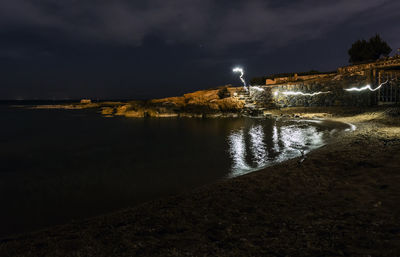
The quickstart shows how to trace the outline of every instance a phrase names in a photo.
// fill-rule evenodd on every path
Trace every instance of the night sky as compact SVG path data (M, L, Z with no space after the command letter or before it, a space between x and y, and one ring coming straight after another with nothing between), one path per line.
M203 89L227 84L240 85L238 75L231 72L237 64L245 69L247 81L252 77L275 73L307 71L313 69L329 71L348 64L347 50L355 40L362 38L367 39L377 33L393 48L393 55L400 46L400 0L345 0L329 1L313 0L291 1L287 0L265 1L157 0L138 1L116 0L112 1L70 0L2 0L0 6L0 99L78 99L84 97L106 99L149 98L178 95L198 89Z

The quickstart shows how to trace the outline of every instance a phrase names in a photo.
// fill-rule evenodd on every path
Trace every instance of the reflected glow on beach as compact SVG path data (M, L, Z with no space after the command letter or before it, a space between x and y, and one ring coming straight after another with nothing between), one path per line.
M324 145L324 131L319 131L319 129L311 124L284 124L280 125L274 124L272 128L272 134L264 131L265 127L259 124L253 126L247 131L243 128L232 132L228 137L229 151L232 162L232 168L229 177L234 177L246 174L286 160L302 156L315 149ZM273 137L269 141L265 135L269 135ZM269 142L270 146L266 143Z

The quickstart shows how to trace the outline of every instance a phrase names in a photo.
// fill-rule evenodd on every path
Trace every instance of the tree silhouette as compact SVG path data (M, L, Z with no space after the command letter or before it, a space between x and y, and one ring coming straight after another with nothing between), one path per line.
M368 61L373 61L379 59L382 55L387 57L392 50L386 42L382 40L380 36L377 33L375 36L370 38L369 41L363 40L358 40L352 44L351 48L347 51L350 57L349 62L355 64L353 63L358 63Z

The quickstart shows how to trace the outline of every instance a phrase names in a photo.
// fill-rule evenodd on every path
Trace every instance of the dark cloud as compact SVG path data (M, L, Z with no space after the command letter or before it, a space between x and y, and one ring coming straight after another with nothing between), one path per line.
M0 68L4 72L0 79L0 97L20 95L32 96L32 87L42 89L37 92L50 92L73 97L82 95L102 97L134 97L139 91L142 96L153 97L157 91L161 94L176 94L195 89L228 83L237 82L237 77L230 73L232 66L238 64L244 66L248 77L276 72L302 71L311 69L330 70L347 63L347 50L353 41L360 38L367 38L378 32L396 50L400 45L398 10L400 10L400 2L396 0L339 0L335 1L305 0L296 1L284 0L215 1L209 0L150 0L144 1L110 0L5 0L0 5ZM37 97L48 97L42 94Z
M70 38L108 43L127 44L137 46L142 44L145 37L150 34L160 34L168 43L197 42L218 47L223 47L252 42L263 42L266 46L285 45L292 40L311 39L319 37L333 27L343 24L360 14L381 8L386 8L386 15L397 15L399 4L395 1L359 0L317 1L313 0L299 1L280 1L286 4L278 5L272 1L255 0L251 1L225 1L221 2L209 0L171 0L167 1L159 0L138 1L136 2L120 0L112 1L81 1L75 0L61 1L43 0L39 1L19 0L14 0L4 4L0 11L2 27L8 27L12 24L22 26L49 28L59 30L67 34ZM379 15L373 15L370 19L380 19ZM368 20L360 21L368 25Z

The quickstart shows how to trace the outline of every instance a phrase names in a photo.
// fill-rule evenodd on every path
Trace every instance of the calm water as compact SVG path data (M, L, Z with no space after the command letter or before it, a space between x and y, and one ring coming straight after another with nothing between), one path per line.
M227 119L143 119L105 118L91 110L33 110L0 106L0 200L1 204L0 221L0 237L33 230L78 219L94 216L137 204L149 200L180 192L218 180L238 176L299 155L324 144L329 135L338 129L346 129L347 125L327 124L321 122L287 121L278 121L271 119L253 119L247 118Z

